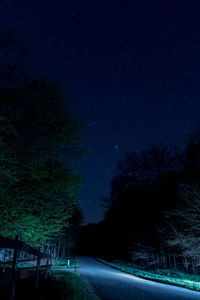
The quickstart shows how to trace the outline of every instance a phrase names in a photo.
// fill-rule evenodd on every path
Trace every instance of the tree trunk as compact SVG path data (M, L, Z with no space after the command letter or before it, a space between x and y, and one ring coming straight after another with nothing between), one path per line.
M61 235L59 238L58 248L57 251L56 260L58 260L59 256L60 249L61 245Z

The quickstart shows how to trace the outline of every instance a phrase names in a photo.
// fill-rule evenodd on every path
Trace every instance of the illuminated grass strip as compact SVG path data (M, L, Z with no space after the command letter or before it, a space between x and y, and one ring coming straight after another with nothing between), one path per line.
M154 272L155 271L147 271L139 269L132 265L118 260L113 262L108 262L104 260L98 258L99 261L110 266L120 270L136 276L155 281L172 285L183 287L194 290L199 291L200 291L200 277L199 275L195 275L185 274L185 273L167 269L167 270L158 269Z
M76 268L77 266L77 261L76 257L67 257L63 258L59 258L57 262L56 259L53 264L52 269L61 269L72 268Z

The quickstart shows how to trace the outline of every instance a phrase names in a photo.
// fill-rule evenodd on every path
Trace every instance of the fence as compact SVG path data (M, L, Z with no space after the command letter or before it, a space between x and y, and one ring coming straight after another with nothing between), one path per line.
M45 273L52 268L52 255L43 253L41 251L36 249L25 243L20 240L20 236L18 235L15 240L14 240L0 236L0 249L14 249L14 254L12 260L12 267L10 268L7 267L10 262L2 262L1 265L3 264L3 268L1 268L0 281L0 287L7 284L11 283L11 295L10 300L14 300L16 281L18 280L27 278L32 277L36 277L35 284L37 289L40 274ZM37 258L37 265L35 266L18 268L18 264L22 261L19 261L19 255L20 251L33 255ZM46 259L46 265L41 265L41 259ZM29 259L23 259L23 262L34 261Z

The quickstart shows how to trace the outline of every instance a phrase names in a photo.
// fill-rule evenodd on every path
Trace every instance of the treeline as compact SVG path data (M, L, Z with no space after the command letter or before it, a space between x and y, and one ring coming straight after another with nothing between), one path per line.
M77 206L77 190L82 181L82 177L72 166L73 162L78 160L84 151L79 142L82 125L74 117L70 111L65 91L62 87L39 76L32 68L32 57L29 49L24 42L8 31L0 35L0 235L13 238L19 233L23 241L35 246L39 246L47 250L51 249L57 256L64 246L64 242L68 234L67 230L74 221L76 215L81 213Z
M82 228L80 242L80 247L81 251L109 258L121 258L131 260L140 265L150 268L183 268L189 271L198 268L200 264L200 160L200 130L188 138L184 146L181 150L175 149L171 150L168 146L160 145L152 146L148 149L139 153L130 152L118 162L115 174L110 185L110 196L103 200L106 207L104 221L97 224L90 224Z

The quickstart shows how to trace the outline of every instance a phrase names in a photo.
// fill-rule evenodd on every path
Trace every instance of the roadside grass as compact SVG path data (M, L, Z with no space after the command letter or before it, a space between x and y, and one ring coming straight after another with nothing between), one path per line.
M41 277L38 289L35 289L35 279L27 279L21 280L17 282L15 300L66 300L94 300L93 296L89 292L83 280L77 273L64 271L52 271L51 274L47 278ZM10 299L10 287L7 286L0 289L0 299L6 300Z
M52 269L76 268L78 266L77 262L77 258L75 257L65 257L63 258L53 259L53 262ZM33 268L36 267L37 264L37 260L31 260L28 262L19 262L18 267L18 268L33 267ZM8 262L7 264L6 262L6 268L12 268L12 262ZM41 266L44 265L45 267L46 263L46 259L42 259L41 262ZM2 269L4 268L4 264L0 264L0 269Z
M60 258L57 260L55 260L54 258L53 263L52 269L56 269L71 268L76 268L78 266L77 262L77 258L75 257L63 257L65 258Z
M163 269L149 270L147 271L136 266L135 264L131 263L124 262L120 260L116 260L112 261L113 262L102 260L104 259L97 258L99 261L110 266L130 274L146 279L159 282L177 286L183 287L197 291L200 291L200 275L194 274L189 274L172 269L173 270L167 269Z

